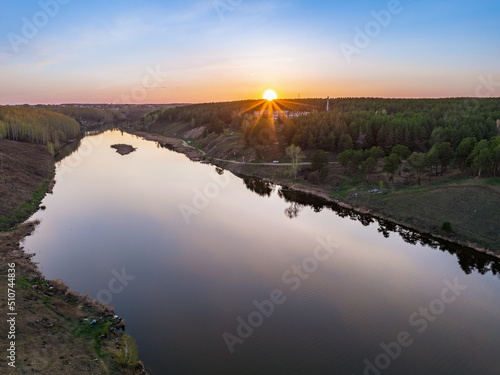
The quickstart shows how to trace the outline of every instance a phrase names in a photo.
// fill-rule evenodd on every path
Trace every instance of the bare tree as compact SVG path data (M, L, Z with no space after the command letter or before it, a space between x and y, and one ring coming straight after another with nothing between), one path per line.
M297 178L297 174L299 169L299 164L305 157L305 156L300 147L292 144L288 147L285 149L287 156L288 156L292 159L292 163L291 169L295 179Z

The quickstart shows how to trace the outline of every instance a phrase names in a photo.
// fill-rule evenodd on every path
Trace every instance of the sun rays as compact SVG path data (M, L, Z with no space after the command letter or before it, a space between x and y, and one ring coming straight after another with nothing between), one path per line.
M267 121L265 138L277 144L276 122L286 119L294 118L321 109L320 107L300 102L282 99L278 99L276 91L272 89L268 89L264 93L261 100L251 104L248 107L233 115L235 117L243 115L247 116L247 121L251 122L249 134L258 138L264 137L264 135L258 134L254 134L254 131L261 120Z

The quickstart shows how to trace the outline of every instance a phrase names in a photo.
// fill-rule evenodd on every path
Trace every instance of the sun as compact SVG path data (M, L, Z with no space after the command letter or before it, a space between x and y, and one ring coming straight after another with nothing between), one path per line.
M266 90L263 96L263 99L270 101L277 99L277 95L275 91L271 89Z

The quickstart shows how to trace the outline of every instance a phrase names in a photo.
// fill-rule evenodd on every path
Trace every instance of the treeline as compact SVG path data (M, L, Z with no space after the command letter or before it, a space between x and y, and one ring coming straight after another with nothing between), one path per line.
M468 99L457 98L453 99L337 99L330 102L330 112L316 112L293 120L295 127L287 140L303 148L319 148L334 152L341 152L352 142L354 149L368 149L374 146L380 147L388 154L395 145L405 145L413 151L426 152L437 142L450 142L455 149L464 138L473 137L479 140L488 139L497 135L500 128L500 99L496 98Z
M364 150L357 150L351 149L341 152L338 156L339 163L345 168L345 172L370 174L376 171L379 164L379 160L383 158L382 171L388 174L389 180L393 180L396 172L401 176L415 175L419 186L424 175L429 177L443 175L450 166L458 167L462 172L478 176L500 176L500 135L489 140L484 139L479 141L473 137L465 138L455 150L449 142L435 143L428 152L412 152L407 146L401 145L394 146L389 155L384 157L385 151L377 146Z
M197 104L154 111L143 117L142 124L146 125L153 122L163 123L167 124L179 122L188 123L194 128L202 126L206 127L205 134L216 133L222 133L224 129L228 127L234 130L240 130L245 113L253 113L254 108L257 110L268 101L262 100L243 100L245 101L214 103Z
M349 159L348 170L360 171L364 163L365 170L372 170L374 161L378 158L389 157L386 169L390 171L390 161L407 161L414 152L419 157L419 163L414 160L417 156L413 156L414 166L422 163L425 170L431 168L440 175L451 164L464 171L482 175L498 175L497 148L495 137L500 133L500 98L397 99L365 98L339 98L329 100L328 108L326 99L276 100L273 108L267 101L260 100L192 105L154 112L143 118L144 124L156 121L166 123L182 122L190 123L191 127L206 126L205 133L220 133L226 128L242 131L245 141L252 146L271 144L277 141L283 150L289 145L294 144L304 150L321 150L337 154L352 150L341 157ZM309 112L307 115L291 118L281 117L276 121L263 118L258 119L253 116L253 111L277 108L294 112ZM375 150L375 157L367 161L370 150ZM393 155L395 147L400 152ZM401 154L403 148L409 152Z
M346 171L370 173L376 171L378 159L383 158L383 170L392 180L396 171L401 175L404 171L415 173L419 184L423 176L441 175L450 167L460 168L461 171L478 176L500 176L500 98L455 98L453 99L427 99L403 100L375 99L340 99L332 101L329 112L316 112L293 120L293 125L289 132L283 132L285 142L290 142L304 149L318 149L338 153L340 163L346 167Z
M38 105L37 108L59 113L78 120L83 122L84 121L101 124L109 124L116 120L125 120L126 118L124 114L113 111L100 109L89 107L67 106L68 105L60 106L62 105L52 106L48 105L46 106L42 105Z
M36 143L47 145L48 151L53 155L65 143L78 137L80 133L80 126L77 121L64 115L48 111L28 108L24 107L0 107L0 139L6 139Z
M75 119L81 123L86 129L91 127L102 126L136 124L140 122L146 114L151 111L150 105L132 104L128 105L118 104L96 104L97 107L77 105L66 105L37 105L36 108L60 113Z
M388 154L395 145L406 145L411 151L428 152L436 142L450 142L455 149L464 138L474 137L478 140L489 139L497 135L500 128L500 99L496 98L405 99L355 98L330 99L329 112L326 112L327 99L275 100L277 106L283 110L311 112L309 115L290 119L278 119L277 136L280 143L299 145L303 150L319 148L331 152L339 153L349 148L360 149L368 149L374 146L380 147ZM206 126L206 133L220 133L226 128L246 131L251 128L253 134L245 134L245 138L249 139L266 126L264 121L260 124L254 123L253 111L268 109L269 104L261 99L233 102L197 104L152 112L141 119L144 125L156 121L167 124L178 122L190 123L192 127Z

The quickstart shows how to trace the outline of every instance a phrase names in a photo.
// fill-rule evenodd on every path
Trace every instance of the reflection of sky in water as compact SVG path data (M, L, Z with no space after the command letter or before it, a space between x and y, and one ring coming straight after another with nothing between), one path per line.
M95 296L113 279L112 269L137 277L112 301L117 312L126 318L128 330L138 342L142 358L153 374L165 373L158 369L170 369L175 373L261 374L296 373L362 373L363 359L380 353L380 341L394 339L401 330L416 331L408 324L408 316L440 295L444 280L457 278L468 286L468 290L423 334L415 338L415 343L386 373L403 374L435 373L446 364L449 373L464 373L478 365L487 374L493 367L492 351L500 342L491 329L500 311L500 290L498 278L491 275L465 274L458 265L455 256L420 245L412 246L393 233L387 239L379 233L377 223L366 226L325 209L317 214L311 207L303 207L297 218L291 220L283 213L290 205L273 192L270 197L262 197L248 190L242 180L225 171L231 182L187 225L179 212L179 203L191 205L195 189L203 190L217 175L214 167L190 162L185 156L160 148L156 145L119 132L108 132L101 136L85 138L81 144L89 151L70 173L66 168L74 164L76 153L61 162L53 195L45 198L47 210L36 214L42 221L35 235L26 240L26 248L37 253L35 260L48 278L61 278L77 291ZM269 293L276 288L283 290L287 299L254 335L231 356L221 339L224 331L235 332L237 316L245 317L254 310L253 301L269 298ZM283 273L313 254L319 238L330 236L340 247L294 292L282 280ZM116 143L132 144L138 151L122 157L108 146ZM89 147L98 139L102 139L100 145Z

